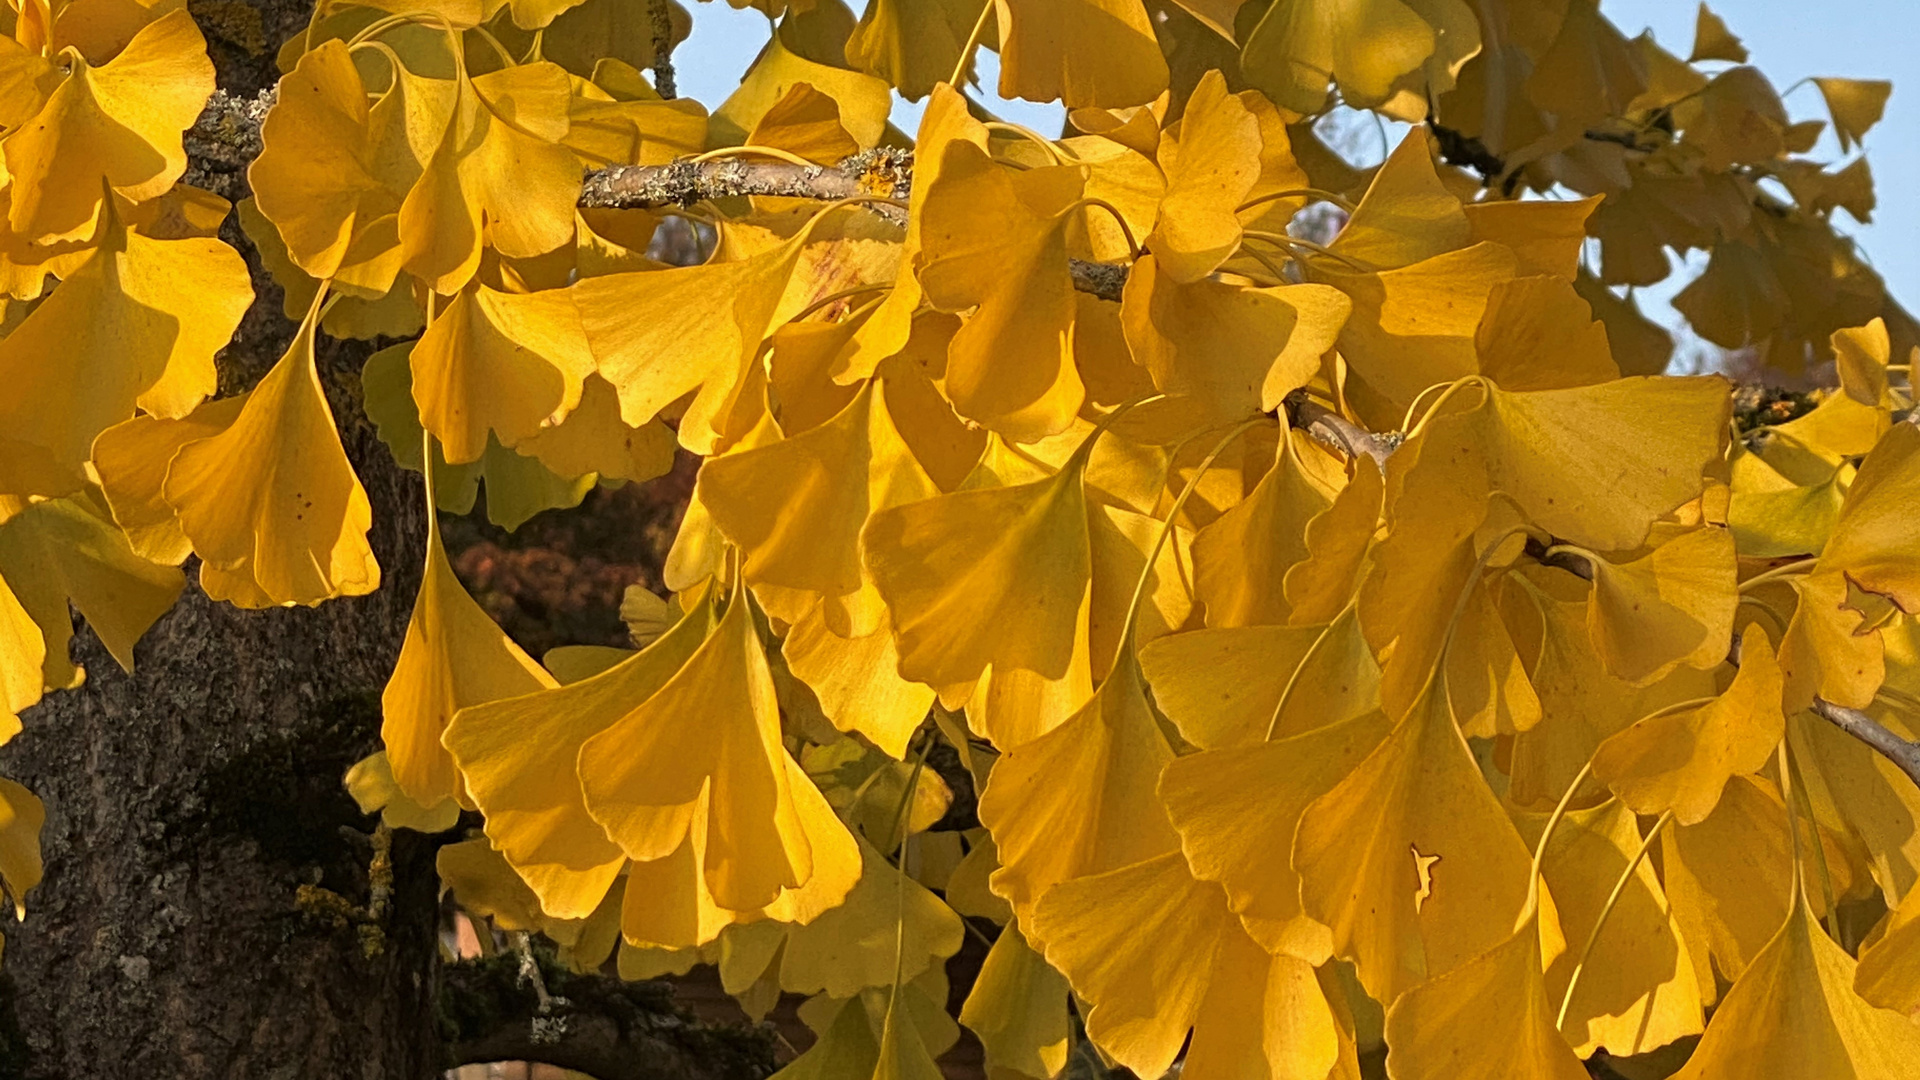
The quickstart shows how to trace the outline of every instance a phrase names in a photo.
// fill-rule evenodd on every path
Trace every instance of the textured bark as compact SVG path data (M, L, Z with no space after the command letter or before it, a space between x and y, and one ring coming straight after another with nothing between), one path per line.
M373 544L386 579L375 595L310 609L249 612L209 601L193 586L138 646L136 673L123 673L88 631L77 633L73 652L89 673L83 688L51 694L24 717L25 730L0 753L0 771L32 788L48 805L43 841L47 872L23 926L9 929L0 994L0 1077L315 1078L410 1080L436 1074L440 1047L435 1028L438 903L431 841L411 834L394 836L392 898L386 920L371 929L300 905L300 886L319 885L360 906L368 901L371 825L341 789L343 770L377 746L379 694L404 632L422 558L419 480L398 470L357 409L357 371L366 347L322 341L321 368L345 443L374 506ZM296 2L194 3L225 89L249 96L273 80L272 48L303 26L309 7ZM223 393L248 385L278 357L293 332L280 313L281 294L255 268L256 304L220 361Z

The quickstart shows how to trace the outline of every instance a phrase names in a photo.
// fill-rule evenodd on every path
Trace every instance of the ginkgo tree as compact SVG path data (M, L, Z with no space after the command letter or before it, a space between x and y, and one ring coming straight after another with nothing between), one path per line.
M1910 380L1919 333L1840 225L1875 208L1860 140L1882 115L1888 84L1819 78L1826 113L1798 119L1705 5L1687 57L1612 26L1593 0L993 0L761 1L772 36L724 102L673 98L670 53L689 16L667 0L323 2L286 43L239 204L188 184L184 134L222 114L204 38L179 4L22 4L0 53L6 175L0 417L0 700L11 736L43 694L76 687L69 602L121 663L187 585L243 609L311 606L380 589L374 505L348 457L317 351L322 338L376 341L351 393L399 464L423 474L425 569L382 704L384 749L345 780L390 826L443 835L438 871L473 920L551 937L571 966L642 979L708 964L752 1017L792 993L816 1038L783 1077L928 1077L965 1025L995 1076L1057 1077L1073 1055L1148 1077L1585 1077L1583 1063L1634 1057L1637 1076L1898 1077L1920 1054L1920 444ZM656 595L628 598L633 648L525 653L456 578L436 519L476 505L508 528L606 485L658 478L681 450L703 459ZM1721 376L1666 377L1673 341L1632 298L1696 250L1706 267L1673 301L1697 333L1769 374L1829 388L1761 404ZM283 289L292 345L257 381L234 387L214 362L255 297L240 241ZM21 905L41 877L38 799L1 781L0 876ZM1412 126L1382 162L1361 168L1321 141L1322 118L1366 110ZM998 95L1066 106L1058 138L994 118L972 71L982 49L999 52ZM955 1017L945 967L971 932L992 944ZM660 261L662 229L699 238L696 263ZM916 133L889 124L895 94L925 103ZM960 786L978 792L977 818L947 813ZM1844 162L1811 156L1830 124Z

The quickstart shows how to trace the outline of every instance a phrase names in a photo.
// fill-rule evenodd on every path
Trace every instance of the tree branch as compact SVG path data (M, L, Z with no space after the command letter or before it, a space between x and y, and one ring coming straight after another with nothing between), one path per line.
M675 71L671 57L672 46L672 25L669 0L649 0L650 26L654 53L652 66L655 90L662 98L671 100L677 97Z
M579 204L582 208L627 209L693 205L702 201L742 196L767 196L832 201L861 196L904 199L911 193L913 153L883 147L860 153L831 166L803 166L781 161L729 159L648 166L618 166L586 172ZM254 98L236 98L218 90L184 139L191 163L184 181L236 201L248 193L244 172L261 151L260 126L276 97L271 89ZM1069 268L1075 289L1112 302L1120 299L1129 269L1124 265L1074 260ZM904 210L884 203L867 203L864 208L900 226L907 222Z
M1838 705L1817 696L1813 704L1813 711L1824 719L1852 735L1892 762L1914 782L1916 786L1920 786L1920 743L1904 739L1862 711Z
M587 1073L601 1080L759 1080L776 1070L772 1040L759 1028L704 1025L679 1007L668 984L657 982L624 983L606 976L574 974L547 962L539 971L550 992L545 1005L520 976L518 957L506 954L448 965L441 970L440 1013L449 1066L500 1061L532 1061Z
M1355 458L1366 455L1384 472L1390 456L1403 440L1404 436L1397 432L1375 434L1302 395L1290 399L1287 403L1292 409L1295 424L1321 443Z

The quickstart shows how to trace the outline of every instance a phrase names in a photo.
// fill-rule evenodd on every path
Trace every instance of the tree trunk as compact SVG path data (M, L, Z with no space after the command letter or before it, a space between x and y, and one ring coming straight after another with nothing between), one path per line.
M302 900L302 886L319 886L364 909L370 896L371 826L341 788L345 769L378 746L379 696L404 632L423 557L419 478L399 471L357 408L357 372L366 347L322 340L320 366L345 444L373 503L373 543L385 580L375 595L302 609L249 612L209 601L192 585L138 647L136 673L123 674L89 631L76 634L73 653L89 674L78 690L52 693L24 718L25 730L0 753L0 771L33 789L46 803L45 876L22 926L9 928L0 987L0 1077L302 1078L412 1080L436 1075L441 1044L435 1029L438 905L432 841L407 832L392 837L392 897L384 920L367 924ZM308 4L255 0L193 5L226 91L247 96L274 81L273 50L305 23ZM220 360L223 394L251 384L291 340L279 293L255 265L256 305ZM223 194L239 198L240 175L230 173ZM247 250L230 221L226 239Z

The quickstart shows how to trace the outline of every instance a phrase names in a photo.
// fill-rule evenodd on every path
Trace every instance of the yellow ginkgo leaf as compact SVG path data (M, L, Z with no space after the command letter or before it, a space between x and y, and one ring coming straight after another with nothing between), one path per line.
M312 604L340 595L363 595L378 587L381 572L365 537L372 523L369 500L344 452L319 377L314 355L314 320L311 313L285 354L248 394L233 422L217 434L185 444L173 457L163 485L163 498L175 509L182 531L208 568L228 571L254 583L258 599L277 605Z
M1316 113L1324 107L1330 82L1337 83L1345 102L1364 109L1386 102L1397 80L1416 70L1433 54L1436 44L1435 28L1401 0L1277 0L1254 27L1244 42L1242 65L1250 81L1283 107L1300 114Z
M436 869L444 886L452 891L456 902L474 916L490 919L498 929L510 931L540 929L543 919L536 897L483 837L441 846L436 856Z
M1856 1077L1894 1077L1910 1071L1920 1049L1920 1027L1905 1015L1869 1004L1854 992L1857 963L1821 928L1803 891L1796 888L1786 918L1756 955L1718 1009L1694 1053L1675 1076L1677 1080L1706 1080L1710 1077L1764 1075L1785 1080L1849 1080Z
M923 1040L917 1023L907 1015L908 1011L898 997L896 988L896 1001L886 1012L872 1080L942 1080L944 1074L935 1061L933 1054Z
M1682 663L1701 670L1715 667L1725 658L1727 642L1731 639L1737 602L1734 538L1724 529L1708 527L1687 531L1657 544L1650 553L1632 561L1589 560L1595 584L1589 611L1589 630L1594 647L1610 671L1639 686L1652 682Z
M1785 704L1789 712L1810 707L1815 694L1847 708L1869 707L1886 674L1883 635L1864 629L1861 613L1849 602L1850 580L1844 573L1813 573L1789 579L1798 601L1782 639L1779 660L1785 679Z
M911 101L928 96L937 84L948 79L959 58L974 15L954 0L870 0L846 44L845 57L855 68L886 81Z
M1158 708L1173 722L1186 742L1207 750L1264 741L1282 695L1308 653L1321 638L1322 627L1249 626L1192 630L1159 638L1139 648L1139 662Z
M1587 223L1604 200L1600 195L1578 200L1496 200L1465 204L1461 208L1471 228L1467 243L1492 241L1511 249L1518 259L1518 272L1527 276L1543 275L1573 282L1580 273L1581 256L1587 242Z
M1487 738L1514 734L1534 728L1542 717L1541 704L1502 613L1494 591L1498 583L1485 582L1482 587L1470 588L1461 603L1460 618L1444 648L1444 676L1447 699L1464 736Z
M1331 285L1348 295L1353 311L1340 330L1339 350L1349 365L1348 400L1365 424L1379 431L1396 428L1418 395L1429 387L1474 373L1478 364L1477 336L1492 289L1515 276L1515 255L1503 246L1484 242L1385 271L1360 275L1329 259L1312 263L1312 280Z
M1002 749L1021 746L1057 727L1092 699L1095 689L1087 628L1090 593L1077 617L1066 673L1055 679L1021 668L987 669L976 683L940 688L940 702L949 709L964 706L967 730Z
M479 264L483 243L510 257L529 257L549 252L573 239L582 172L579 159L561 143L568 131L571 85L563 68L545 61L513 66L456 82L455 106L435 149L399 209L397 226L404 267L439 294L454 294L471 279Z
M1920 889L1909 888L1905 898L1861 945L1854 987L1861 997L1875 1005L1909 1015L1920 1006Z
M94 439L107 428L131 417L136 403L153 416L183 418L216 389L214 354L227 344L254 296L244 263L233 249L215 238L152 239L125 228L116 218L106 224L100 247L0 343L0 378L11 388L0 404L1 477L9 491L57 496L79 488Z
M755 911L812 882L817 867L838 869L854 840L783 747L774 686L743 588L736 585L726 612L710 636L657 692L581 745L579 775L588 811L631 858L642 861L668 856L685 837L702 792L709 791L703 874L717 904L735 911ZM859 871L836 883L842 896Z
M1465 1075L1533 1078L1537 1080L1576 1080L1589 1075L1555 1025L1554 1004L1549 1000L1542 978L1541 933L1536 910L1493 948L1391 1001L1385 1025L1393 1076L1405 1080L1439 1080Z
M1843 152L1849 152L1881 118L1893 88L1891 82L1883 80L1863 80L1826 77L1813 79L1826 100Z
M61 57L72 73L54 90L34 120L10 132L3 149L13 191L8 219L13 231L37 240L58 240L90 232L108 188L136 203L163 194L184 173L187 162L181 135L195 122L214 87L214 71L202 36L186 10L178 8L141 29L115 58L96 68L75 51Z
M803 229L786 242L743 260L659 270L614 274L585 279L569 288L599 373L618 393L622 419L636 428L654 419L662 410L691 391L698 391L678 426L680 443L695 452L710 452L718 436L714 427L769 330L809 233Z
M133 551L103 507L87 494L34 503L0 525L0 577L9 582L19 605L38 622L45 639L44 674L48 687L76 686L83 674L67 657L73 628L70 608L77 609L123 670L133 671L135 643L146 630L172 607L185 582L177 569L149 562Z
M331 278L347 267L378 259L389 282L399 267L397 215L410 186L424 168L408 135L450 115L453 87L444 80L422 79L395 65L391 89L373 106L346 43L337 39L324 42L301 57L298 66L283 78L276 104L262 125L262 152L248 171L259 211L276 226L291 261L312 277ZM355 285L377 288L380 275L352 274Z
M1275 410L1287 394L1311 381L1320 371L1322 358L1332 347L1352 304L1339 290L1313 284L1249 287L1206 278L1182 285L1163 271L1159 255L1148 255L1134 264L1125 287L1120 321L1135 361L1146 368L1157 388L1171 395L1189 397L1224 421Z
M447 797L429 806L415 801L400 789L394 778L386 751L382 749L354 764L344 777L344 786L364 814L379 814L383 824L392 829L408 828L424 833L444 832L458 823L462 807L453 797Z
M518 445L515 452L538 460L558 477L573 477L590 473L607 480L645 481L664 475L674 466L676 443L674 432L658 419L636 427L628 425L621 417L617 393L605 379L589 374L585 379L579 404L557 426L544 428Z
M1526 895L1528 855L1454 725L1443 697L1429 691L1352 773L1305 809L1295 838L1293 864L1300 878L1303 912L1332 929L1335 955L1354 962L1361 982L1376 1000L1390 1001L1408 989L1463 964L1499 942Z
M1337 460L1301 433L1285 432L1277 460L1248 497L1196 534L1193 546L1195 594L1205 604L1207 625L1217 627L1288 623L1290 615L1283 586L1287 572L1307 557L1306 525L1330 507L1342 476Z
M1909 614L1920 612L1920 564L1911 556L1920 542L1920 523L1910 511L1920 497L1920 425L1894 424L1867 456L1850 487L1814 573L1843 572L1857 587L1884 596Z
M1701 153L1705 169L1722 170L1740 163L1769 160L1783 153L1788 119L1783 104L1769 80L1754 67L1734 67L1715 76L1702 91L1674 105L1675 124L1684 130L1684 142Z
M1688 63L1697 63L1704 60L1722 60L1738 64L1745 63L1748 58L1748 52L1737 36L1733 35L1722 19L1702 2L1698 9L1693 47L1688 57Z
M641 652L600 674L566 686L512 698L470 705L454 715L442 739L473 802L484 815L489 839L540 898L542 909L557 917L579 917L594 910L626 858L589 814L575 769L582 745L648 699L683 666L713 625L710 605L701 597L689 613Z
M44 871L41 850L40 836L45 820L44 803L25 787L12 780L0 778L0 881L4 882L7 894L13 899L16 918L25 919L27 894L41 883Z
M63 75L37 48L29 48L24 38L9 36L5 45L0 43L0 86L4 86L6 103L0 110L0 122L12 129L30 120L38 112Z
M1343 1050L1337 1019L1311 967L1294 957L1269 955L1242 931L1216 885L1193 878L1177 851L1061 886L1044 898L1034 915L1048 961L1067 976L1077 996L1087 1004L1087 1034L1108 1056L1141 1076L1162 1076L1193 1032L1184 1074L1200 1078L1257 1076L1301 1080L1329 1075Z
M1706 465L1719 457L1730 405L1725 381L1709 377L1624 379L1587 387L1515 393L1488 386L1472 434L1456 444L1433 425L1436 445L1460 445L1464 455L1482 459L1487 491L1499 491L1511 498L1529 520L1555 535L1600 552L1635 548L1643 543L1654 520L1699 495Z
M1385 481L1379 469L1356 469L1350 481L1335 497L1330 509L1308 522L1304 534L1308 556L1288 571L1282 585L1291 611L1288 620L1296 625L1330 622L1343 610L1370 553L1380 519Z
M961 491L879 511L871 516L862 537L867 569L891 613L903 677L938 687L975 680L986 667L1027 670L1045 678L1060 678L1069 668L1091 574L1086 501L1082 480L1094 442L1090 436L1054 476L1026 483Z
M1613 358L1622 374L1629 376L1657 375L1665 371L1673 350L1672 334L1642 314L1637 298L1617 296L1595 277L1582 271L1575 282L1575 289L1591 306L1593 316L1605 324Z
M382 695L382 737L395 783L415 802L428 806L466 794L453 759L442 745L442 735L454 714L464 707L535 692L556 685L551 676L520 649L478 605L455 576L440 537L436 513L429 511L426 566L400 654Z
M1480 369L1490 380L1508 390L1541 390L1587 385L1616 379L1621 375L1610 352L1605 325L1593 318L1591 308L1566 279L1547 275L1530 275L1494 285L1475 337Z
M621 904L621 936L626 945L654 949L691 949L710 947L729 926L735 925L735 913L717 906L701 872L706 840L703 822L696 821L678 847L664 858L628 864ZM697 817L706 804L707 795L698 800ZM625 859L617 856L616 867Z
M1741 639L1740 668L1726 693L1698 707L1656 714L1605 740L1593 757L1594 772L1637 812L1650 815L1671 811L1682 825L1695 825L1711 814L1729 777L1760 772L1786 729L1781 707L1782 678L1765 631L1750 627Z
M1151 796L1152 786L1173 754L1151 711L1135 665L1124 659L1087 705L1058 726L1025 744L1007 749L997 761L979 801L980 818L993 834L1001 865L991 878L992 891L1008 900L1019 918L1030 919L1033 905L1061 882L1116 869L1175 848L1178 842L1158 801ZM1034 928L1028 935L1043 942L1045 932Z
M708 114L705 106L688 98L661 101L636 70L613 57L601 56L594 65L593 87L605 91L612 100L602 100L588 89L576 94L571 103L569 129L563 143L589 163L656 165L701 152L708 144Z
M1174 281L1187 285L1212 272L1234 252L1241 242L1241 228L1236 213L1260 176L1261 132L1258 120L1239 97L1230 93L1220 71L1208 71L1192 91L1179 124L1162 135L1156 154L1168 181L1154 229L1146 241L1160 268Z
M831 165L858 152L862 148L841 124L839 106L835 100L806 83L797 83L757 120L746 141L750 145L776 148L820 164Z
M1292 837L1307 806L1345 779L1386 736L1390 726L1382 713L1374 712L1280 740L1205 752L1174 759L1160 777L1159 792L1195 877L1221 883L1233 908L1254 938L1271 951L1288 953L1316 965L1325 961L1332 948L1327 928L1302 914L1299 875L1293 870L1290 845L1280 838Z
M1517 635L1515 643L1532 657L1529 675L1544 717L1549 719L1513 736L1508 801L1515 806L1552 807L1604 740L1658 710L1718 693L1714 674L1683 666L1645 687L1635 687L1608 672L1595 654L1587 628L1586 585L1567 571L1522 565L1503 580L1504 602L1510 612L1538 611L1537 623L1520 614L1508 624Z
M926 969L940 964L959 951L965 932L959 916L939 898L913 879L902 880L902 874L876 848L861 840L861 877L842 903L808 923L788 930L779 974L782 990L807 994L825 992L836 998L850 997L867 987L886 986L918 977Z
M903 678L898 674L899 661L890 619L883 610L881 623L870 633L856 637L842 637L830 627L824 604L793 625L781 648L790 671L812 690L827 718L841 731L858 732L895 759L904 759L911 736L923 723L935 698L934 689Z
M1530 77L1522 84L1527 97L1542 110L1555 114L1558 125L1582 125L1625 114L1628 107L1647 87L1646 65L1614 24L1599 12L1599 0L1571 0L1550 46L1540 56Z
M1920 819L1920 791L1893 762L1827 721L1803 712L1789 717L1788 734L1805 789L1820 814L1828 820L1828 806L1864 844L1867 867L1890 908L1900 907L1920 877L1920 836L1903 823ZM1918 732L1894 709L1876 705L1875 714L1881 724L1903 738L1913 739Z
M840 124L862 149L876 145L884 133L892 100L886 83L868 74L818 62L791 49L783 33L776 33L735 90L712 114L710 140L715 147L741 144L755 127L796 85L805 84L836 102Z
M1005 925L988 953L958 1019L981 1040L989 1071L1008 1070L1030 1077L1053 1077L1065 1067L1072 1036L1067 1005L1068 981L1030 946L1016 921Z
M144 414L122 422L101 433L93 442L93 463L115 523L120 527L133 551L149 561L178 567L192 552L191 545L180 528L176 513L163 497L163 485L169 463L182 445L225 431L247 401L244 395L208 402L178 421Z
M1408 133L1374 175L1363 197L1330 248L1368 268L1383 270L1405 267L1471 245L1475 239L1473 225L1460 200L1441 182L1427 136L1417 131Z
M476 284L456 295L428 326L411 353L412 391L423 426L443 445L447 461L455 465L475 461L485 452L490 429L504 446L513 447L564 419L580 402L584 379L596 367L570 290L552 290L522 294L501 292Z
M925 499L938 493L897 430L879 379L869 381L833 419L786 439L705 461L699 474L699 496L720 529L743 552L745 576L771 615L795 624L819 601L840 607L868 584L862 568L861 531L874 511ZM871 634L881 613L877 602L855 605L843 627L848 638Z
M1001 59L998 93L1002 97L1041 102L1060 100L1069 108L1092 107L1111 108L1147 104L1168 88L1168 67L1144 5L1137 0L994 0Z
M45 685L43 666L46 655L45 638L39 626L22 604L4 578L0 578L0 743L9 740L22 729L18 714L40 701Z
M1596 808L1565 812L1548 843L1543 861L1544 874L1562 934L1572 946L1549 959L1545 979L1548 1001L1563 1001L1574 969L1580 967L1581 977L1561 1030L1578 1055L1590 1058L1599 1047L1619 1056L1643 1053L1701 1031L1704 1023L1690 943L1681 932L1651 862L1642 859L1616 897L1613 891L1642 845L1642 832L1631 809L1616 799ZM1548 813L1514 814L1524 840L1537 846ZM1580 946L1592 935L1603 910L1608 913L1590 954L1582 957Z
M1065 430L1080 408L1085 391L1074 364L1072 341L1077 304L1067 262L1067 237L1074 204L1084 188L1078 168L1049 166L1018 172L1002 167L972 143L956 140L948 145L939 175L928 186L927 200L919 211L919 249L914 263L925 297L940 311L971 311L949 345L944 390L958 413L1018 441L1031 442Z
M1738 983L1794 908L1792 845L1788 833L1788 812L1774 783L1762 777L1740 776L1728 782L1713 813L1695 826L1670 826L1661 836L1661 869L1674 917L1688 940L1704 1001L1715 997L1714 969ZM1821 838L1836 897L1844 895L1853 887L1844 851L1823 829ZM1822 910L1826 906L1818 888L1805 901Z

